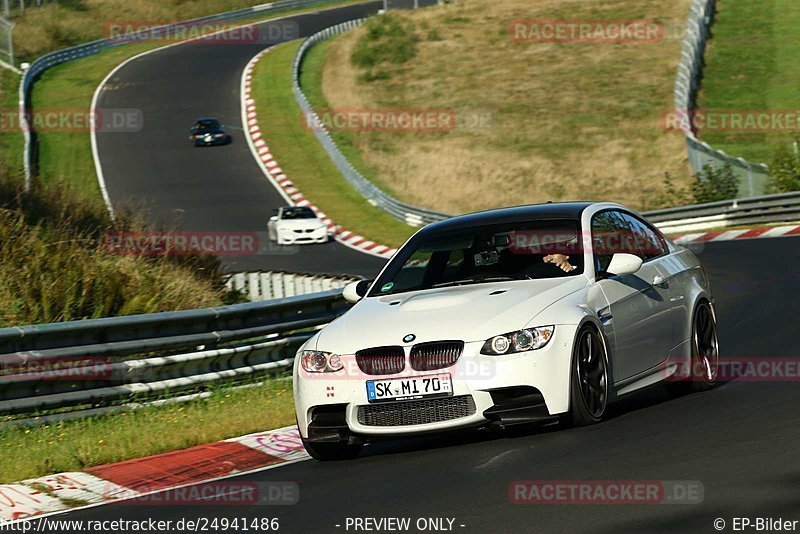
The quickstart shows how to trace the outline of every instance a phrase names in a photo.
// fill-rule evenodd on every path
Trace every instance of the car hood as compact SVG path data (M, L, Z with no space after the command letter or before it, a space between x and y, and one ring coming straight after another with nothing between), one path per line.
M278 220L279 225L285 228L290 229L316 229L320 227L325 226L323 222L319 219L292 219L288 220Z
M317 349L348 355L365 348L392 345L406 345L402 340L408 333L417 336L413 343L441 340L483 341L493 336L514 331L529 326L528 322L536 315L555 302L588 285L586 276L564 278L480 284L438 289L434 289L381 297L371 297L362 300L346 313L323 329L317 338Z

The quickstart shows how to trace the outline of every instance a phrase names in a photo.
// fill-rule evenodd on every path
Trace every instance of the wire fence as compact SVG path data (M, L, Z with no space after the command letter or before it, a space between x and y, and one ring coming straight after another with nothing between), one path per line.
M739 181L739 193L745 196L763 195L769 176L768 165L752 163L742 158L732 156L697 138L691 120L696 109L697 97L702 78L706 45L710 37L716 6L716 0L693 0L686 28L679 66L674 91L674 103L676 115L679 119L681 129L685 136L689 162L694 173L700 173L707 164L717 169L729 165Z
M15 69L14 51L13 44L13 35L14 23L3 17L0 17L0 63L7 68Z
M408 204L396 199L382 190L360 173L344 155L324 125L318 114L313 108L310 101L303 91L300 84L300 75L305 56L312 47L322 41L360 26L367 19L358 19L333 26L311 36L303 42L294 59L293 86L295 97L306 119L314 122L314 134L336 167L350 185L366 198L369 203L382 209L394 217L413 226L420 226L451 217L449 214Z

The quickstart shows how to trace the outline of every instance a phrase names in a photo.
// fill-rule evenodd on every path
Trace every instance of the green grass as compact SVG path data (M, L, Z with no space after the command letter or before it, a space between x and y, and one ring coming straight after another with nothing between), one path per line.
M287 175L304 194L330 217L345 228L356 231L368 239L390 246L397 246L410 236L414 229L365 202L363 197L342 177L311 131L305 125L301 110L293 97L291 81L292 60L301 42L297 41L275 48L258 63L254 72L252 92L257 104L258 122L265 127L267 141L273 154Z
M0 450L5 461L0 462L0 483L8 483L59 472L82 470L89 467L172 451L252 433L264 431L289 425L295 422L291 381L277 380L256 387L238 390L220 390L205 399L144 409L82 420L38 426L30 428L12 427L0 430Z
M329 48L333 41L329 39L317 44L308 51L302 65L300 76L301 87L315 110L333 109L323 95L322 86L323 69ZM378 169L366 161L357 146L358 141L356 132L345 129L331 129L329 132L344 156L363 176L388 194L392 195L396 194L382 180Z
M698 106L702 109L727 110L761 110L790 111L798 109L800 102L800 41L797 37L800 26L800 4L795 0L721 0L718 4L718 12L706 58L703 85ZM791 132L768 132L750 133L701 130L700 137L716 148L722 149L732 155L756 162L769 162L777 145L790 143L793 137Z
M436 131L402 131L378 128L333 132L334 139L365 177L392 195L408 203L453 214L549 200L611 200L645 210L666 206L662 178L667 172L676 186L687 186L690 180L682 138L663 129L663 115L672 105L672 88L681 41L669 33L663 41L650 43L516 42L509 34L510 20L625 20L650 19L667 23L686 19L690 1L663 2L656 0L541 0L464 0L448 5L392 14L405 22L398 24L385 17L374 20L372 29L364 26L321 45L307 61L301 83L316 107L343 110L450 110L461 120L457 126ZM395 39L370 39L370 33L399 36Z
M158 43L139 43L108 50L89 58L61 65L48 70L34 86L31 98L34 110L64 110L76 114L90 109L91 101L96 88L110 71L122 61L146 50L158 47ZM103 203L97 181L92 153L90 131L42 131L37 134L40 149L39 166L40 179L46 187L60 182L74 189L79 198L87 202Z
M169 44L163 41L148 41L121 46L90 57L58 66L46 71L34 87L30 100L35 110L88 111L96 88L109 72L121 62L142 52ZM160 4L155 12L146 1L127 7L126 15L112 16L120 7L100 2L96 7L103 13L98 15L86 10L74 10L55 5L28 11L37 13L38 32L46 18L55 33L67 39L47 41L49 48L43 48L41 43L29 42L25 57L32 58L56 48L78 44L74 35L82 35L80 41L103 37L105 25L97 21L118 20L177 20L187 17L217 12L254 3L242 1L234 5L208 0L204 6L196 6L188 12L176 4L172 13ZM38 133L39 147L39 179L47 186L57 183L62 184L83 201L102 205L91 149L90 134L86 131L44 131ZM0 162L5 162L7 167L16 171L21 170L23 140L20 132L12 131L0 133ZM4 70L0 79L0 96L4 109L16 110L19 77ZM266 17L262 16L234 21L229 24L235 26L320 9L308 8L284 12ZM324 7L336 6L359 3L353 0L330 0ZM25 25L21 21L15 32L20 35ZM139 7L144 10L145 16L135 16ZM83 29L79 32L72 31L79 26ZM63 31L55 28L68 28Z
M6 170L15 174L21 174L23 169L22 158L24 142L22 133L12 128L0 132L0 163ZM5 114L12 114L18 109L18 95L17 90L20 78L17 74L5 69L0 69L0 106Z

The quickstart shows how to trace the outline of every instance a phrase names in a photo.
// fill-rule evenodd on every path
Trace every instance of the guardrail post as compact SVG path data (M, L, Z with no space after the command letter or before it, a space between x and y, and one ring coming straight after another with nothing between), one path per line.
M285 295L283 281L283 277L281 273L272 273L272 286L274 298L283 298Z
M245 273L236 273L233 277L233 286L236 291L245 292L246 278Z
M267 300L273 298L272 288L271 281L271 273L267 272L263 272L259 274L260 278L260 284L262 292L262 299Z
M260 277L258 272L252 272L248 273L248 277L249 297L251 301L256 301L263 300L260 285Z

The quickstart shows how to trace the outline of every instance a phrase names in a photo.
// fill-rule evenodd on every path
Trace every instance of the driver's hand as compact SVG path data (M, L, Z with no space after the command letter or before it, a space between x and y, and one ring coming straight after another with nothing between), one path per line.
M569 260L569 256L562 254L552 254L544 257L543 260L546 263L550 263L554 264L560 268L565 272L569 272L573 271L576 267L571 265L568 260Z

